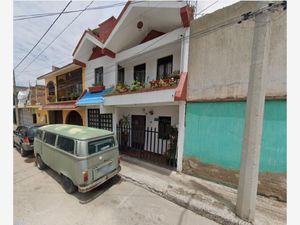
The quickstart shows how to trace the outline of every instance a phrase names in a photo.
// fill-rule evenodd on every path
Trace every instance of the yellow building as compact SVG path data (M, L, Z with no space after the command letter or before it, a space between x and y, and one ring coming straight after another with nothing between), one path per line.
M41 107L37 110L39 123L56 124L65 124L86 125L86 117L85 108L81 107L79 108L75 106L76 101L82 94L85 89L85 68L81 66L74 63L70 63L60 68L52 67L52 71L37 78L39 80L45 80L45 92L44 96L46 104Z

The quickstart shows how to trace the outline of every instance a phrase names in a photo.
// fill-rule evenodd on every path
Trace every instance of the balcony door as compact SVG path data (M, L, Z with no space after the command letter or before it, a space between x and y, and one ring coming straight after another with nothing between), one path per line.
M141 65L134 66L134 80L136 80L143 84L145 83L146 68L146 64L145 63L143 64L139 64Z

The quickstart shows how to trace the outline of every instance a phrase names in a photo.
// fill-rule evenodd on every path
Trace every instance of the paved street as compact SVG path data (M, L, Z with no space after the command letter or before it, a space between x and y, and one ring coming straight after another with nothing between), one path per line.
M38 170L35 166L34 157L22 158L18 151L14 150L14 224L17 225L56 225L117 224L131 225L138 224L168 224L172 225L205 224L217 224L190 211L164 199L148 191L129 182L124 181L119 177L115 178L87 194L77 193L70 195L65 193L61 185L61 179L56 173L49 169L42 171Z

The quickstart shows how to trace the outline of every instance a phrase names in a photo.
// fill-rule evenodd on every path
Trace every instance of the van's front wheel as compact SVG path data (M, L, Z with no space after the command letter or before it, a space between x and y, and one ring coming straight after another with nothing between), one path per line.
M39 154L38 156L37 154L36 158L36 162L37 166L40 170L44 170L46 167L46 165L42 160Z
M66 192L70 194L75 192L77 187L73 184L73 182L68 178L69 177L63 176L63 188L64 188Z

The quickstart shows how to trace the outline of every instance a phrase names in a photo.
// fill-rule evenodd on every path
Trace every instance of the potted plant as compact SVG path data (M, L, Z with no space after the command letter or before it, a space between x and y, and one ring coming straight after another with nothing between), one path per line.
M102 80L101 82L92 84L92 87L89 87L89 92L93 93L98 92L105 90L105 85L104 87Z
M178 129L175 127L170 127L169 137L170 141L169 149L166 152L166 160L168 165L176 166L176 157L177 147L178 133Z

